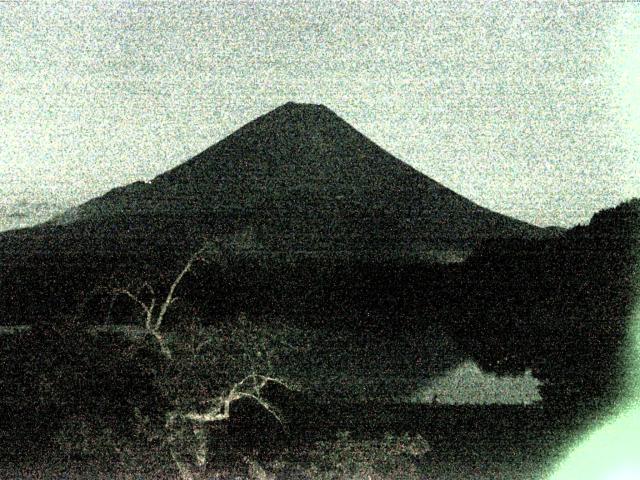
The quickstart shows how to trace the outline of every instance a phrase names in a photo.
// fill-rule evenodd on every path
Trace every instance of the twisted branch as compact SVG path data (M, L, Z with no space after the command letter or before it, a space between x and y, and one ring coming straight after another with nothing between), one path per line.
M176 289L183 279L186 274L190 271L197 260L203 260L202 255L208 246L206 244L193 254L170 286L169 290L163 302L160 307L160 311L155 315L157 303L155 291L150 283L145 281L138 290L137 294L134 294L129 290L125 288L117 288L113 290L114 294L114 298L121 294L126 296L141 307L145 314L144 327L147 333L154 337L157 341L162 354L169 360L173 360L173 354L166 341L160 331L164 318L169 308L177 299L174 295ZM144 289L149 291L152 297L149 304L142 301L139 296Z

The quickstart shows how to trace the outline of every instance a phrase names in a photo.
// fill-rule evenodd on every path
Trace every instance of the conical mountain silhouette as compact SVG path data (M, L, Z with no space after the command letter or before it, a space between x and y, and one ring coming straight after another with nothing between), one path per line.
M537 235L541 230L525 223L482 208L427 177L380 148L326 107L319 105L287 103L251 122L190 160L146 183L141 182L117 189L80 207L68 218L78 225L86 222L146 224L149 217L175 220L190 230L236 230L250 225L263 247L273 251L362 251L408 252L414 249L441 249L467 247L484 238Z
M69 309L95 284L124 276L152 276L159 270L175 268L210 236L230 238L242 234L244 250L249 250L267 272L275 271L267 259L315 258L320 261L392 262L398 259L438 260L452 252L468 251L480 241L492 238L545 236L545 230L482 208L408 166L363 136L328 108L317 105L288 103L252 121L193 158L148 182L138 182L113 190L37 227L0 234L0 282L10 294L0 297L0 310L10 322L24 322L23 316L38 317L48 312Z

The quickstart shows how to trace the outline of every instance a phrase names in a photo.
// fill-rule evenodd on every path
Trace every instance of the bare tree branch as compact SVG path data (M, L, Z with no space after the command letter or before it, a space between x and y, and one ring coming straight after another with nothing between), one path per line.
M145 281L134 295L128 288L117 288L113 293L124 295L141 307L145 315L144 320L144 331L155 339L164 357L178 367L177 372L189 371L205 347L229 335L234 342L238 338L241 342L240 355L237 360L249 363L248 368L252 373L245 376L220 395L209 400L210 408L204 412L194 409L178 409L167 413L165 425L166 434L170 444L171 455L183 480L192 480L196 478L189 465L191 461L185 461L177 451L179 447L182 436L191 432L195 436L196 446L194 451L192 442L188 448L190 452L195 453L197 467L206 467L206 424L230 420L232 403L244 398L250 399L258 404L286 430L284 419L276 407L262 396L263 389L270 383L277 384L291 390L296 390L282 380L271 376L271 360L269 356L270 343L261 338L261 331L249 322L242 312L230 334L220 330L206 331L194 324L193 328L183 332L182 344L184 348L176 350L175 358L169 342L162 332L164 321L170 306L178 300L175 292L187 273L191 272L196 262L205 260L214 254L220 255L218 243L208 242L192 255L171 284L164 299L160 302L151 284ZM145 301L141 300L144 291L150 293L150 298ZM264 371L266 362L267 374L255 373L260 370ZM245 234L240 240L240 244L245 241ZM260 365L255 364L257 355ZM197 388L204 386L197 382ZM184 360L188 363L179 363ZM202 339L204 333L206 338Z
M155 328L159 328L169 307L174 302L174 293L177 287L180 283L185 275L190 271L195 261L199 260L202 253L207 249L207 245L205 245L192 255L185 266L173 282L157 316Z
M145 281L142 286L142 288L146 288L151 294L151 295L155 297L155 292L152 286L149 282Z
M158 331L155 330L151 332L152 336L156 339L159 345L162 354L169 360L173 360L173 355L164 338Z
M205 245L192 255L184 267L175 279L170 287L166 297L160 308L159 313L154 317L155 309L157 302L154 289L150 283L145 281L138 290L137 295L125 288L119 288L114 290L115 295L120 294L125 295L140 306L145 313L145 330L157 340L162 354L170 361L174 358L164 336L159 332L168 309L178 298L173 296L176 289L184 277L192 268L195 261L201 260L202 253L209 247ZM149 306L140 299L141 292L146 289L152 294Z
M275 410L270 403L265 400L259 396L250 393L242 392L237 395L243 398L248 398L252 399L258 403L278 421L286 431L286 427L281 417Z
M121 294L125 295L135 302L136 303L144 310L147 315L149 315L150 311L149 307L139 299L136 295L132 294L129 290L120 288L114 290L115 295L120 294Z
M151 304L147 311L147 317L146 315L145 325L146 329L150 331L157 330L152 323L153 321L153 313L155 309L156 304L156 300L154 296L151 301Z

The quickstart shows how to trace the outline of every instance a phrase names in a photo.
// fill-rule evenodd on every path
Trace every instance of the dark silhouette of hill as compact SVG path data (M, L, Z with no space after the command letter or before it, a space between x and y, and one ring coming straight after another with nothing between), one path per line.
M423 245L427 248L447 248L473 245L479 238L534 235L540 230L527 224L484 209L425 176L381 149L324 106L288 103L255 120L190 160L146 183L140 182L113 190L104 196L84 204L68 217L77 225L92 222L127 223L149 227L148 217L170 218L184 225L201 226L216 229L253 227L260 247L271 251L354 252L361 251L403 252Z
M547 402L558 406L598 404L606 405L617 400L623 386L625 366L624 362L630 339L630 320L634 299L638 298L638 269L640 265L640 199L634 199L617 207L596 213L588 225L572 228L557 238L531 241L517 240L492 242L476 252L460 269L457 293L465 302L452 300L453 309L448 324L457 340L487 369L501 373L516 373L530 367L535 376L543 381L542 394Z
M261 274L284 262L281 271L287 271L292 258L313 257L334 264L357 261L364 265L410 259L430 263L452 252L469 252L478 242L498 238L549 236L549 232L480 207L401 162L366 138L325 106L288 103L254 120L190 160L148 182L137 182L111 191L37 227L0 234L0 284L4 292L0 305L4 323L28 323L38 318L67 314L82 302L96 284L106 284L118 279L137 279L165 274L166 279L209 236L232 238L244 232L244 250L250 253Z
M263 231L267 249L279 246L288 251L296 247L313 250L339 246L351 250L363 246L362 240L385 244L393 234L393 242L427 238L434 244L441 243L445 246L484 237L502 237L508 235L534 234L537 228L479 207L410 167L377 146L324 106L288 103L255 120L190 160L146 183L138 183L118 189L81 207L75 221L94 218L119 220L123 216L130 218L142 214L178 216L183 218L220 217L259 227Z

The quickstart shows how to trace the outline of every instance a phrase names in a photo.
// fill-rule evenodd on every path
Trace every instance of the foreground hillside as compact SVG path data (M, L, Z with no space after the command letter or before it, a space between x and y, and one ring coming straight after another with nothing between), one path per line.
M557 238L539 241L521 241L495 242L480 250L465 263L458 284L462 287L456 292L466 300L457 304L450 316L453 336L487 369L504 373L514 373L531 367L535 376L544 381L543 394L549 401L559 402L567 406L588 403L595 399L617 401L624 388L624 378L632 345L631 315L633 306L639 295L638 269L640 265L640 200L636 199L595 214L588 225L575 227Z
M76 314L37 324L30 330L2 338L2 457L12 459L12 452L34 452L29 458L9 461L22 471L50 479L63 472L81 478L153 478L175 475L190 466L183 480L210 476L260 478L349 478L361 474L377 478L535 478L553 464L586 420L596 419L606 402L615 401L623 364L637 250L637 200L595 215L590 225L573 229L552 240L491 242L466 261L452 265L393 262L380 269L370 263L297 265L287 276L260 277L254 259L211 251L233 261L201 263L180 286L181 302L165 302L171 312L159 331L145 325L144 312L163 298L164 292L130 278L119 285L132 296L113 297L114 290L88 296ZM544 382L542 407L500 410L438 407L423 411L413 405L391 405L373 401L373 394L395 396L454 366L471 353L488 370L511 374L529 368ZM101 333L83 328L98 317L136 325L141 334ZM287 384L287 389L243 390L243 396L232 396L254 371ZM270 302L274 313L264 316L227 314L215 304L217 299L256 311ZM218 418L220 400L236 398L228 417L200 422L199 418ZM181 426L167 422L175 414L192 420ZM345 412L340 399L362 397ZM250 294L265 288L266 297L251 299ZM274 322L277 310L290 314ZM231 286L214 279L235 279ZM280 268L293 268L293 263L281 263Z

